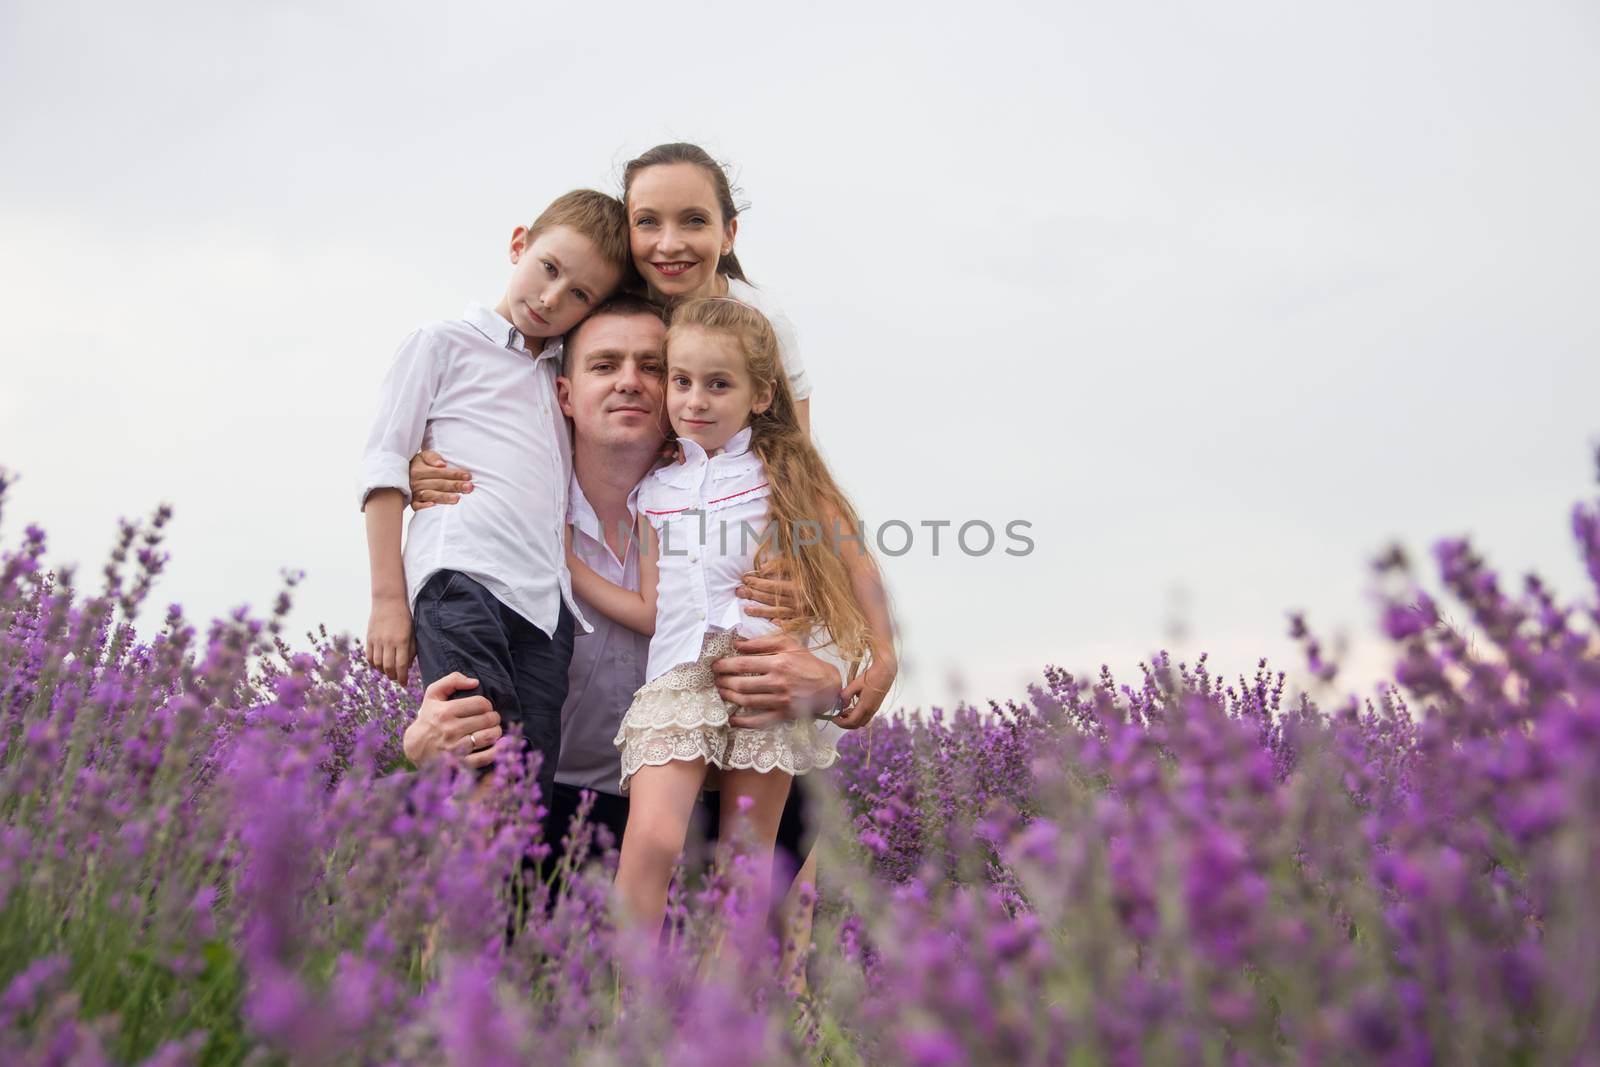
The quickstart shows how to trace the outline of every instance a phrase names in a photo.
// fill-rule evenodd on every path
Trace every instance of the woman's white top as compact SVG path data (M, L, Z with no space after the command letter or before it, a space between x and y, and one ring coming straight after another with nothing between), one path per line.
M754 558L767 529L767 499L769 492L765 469L758 457L749 451L751 432L748 427L736 434L716 456L710 456L694 441L680 438L684 460L655 470L641 484L637 504L658 536L658 582L656 628L649 649L646 681L654 680L675 666L697 661L708 626L739 629L744 637L770 633L779 628L769 620L748 615L734 593L744 574L753 569Z
M761 312L771 324L777 337L781 360L786 372L793 397L797 402L809 398L812 392L812 386L800 353L796 331L791 321L780 306L767 291L758 289L749 283L727 276L728 296Z

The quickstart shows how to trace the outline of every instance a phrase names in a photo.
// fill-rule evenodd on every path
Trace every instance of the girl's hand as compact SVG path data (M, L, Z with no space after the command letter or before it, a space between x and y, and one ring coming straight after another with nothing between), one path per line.
M413 457L409 467L411 507L415 512L439 504L456 504L463 494L469 493L474 489L470 472L449 466L437 452L427 449Z
M398 598L383 598L374 600L370 617L366 645L366 656L369 664L400 685L405 685L416 650L411 616L408 604L403 596Z
M750 616L764 618L779 622L789 621L798 618L796 607L796 583L784 576L786 572L781 561L768 561L760 571L745 574L735 592L736 597L747 602L746 611Z
M841 697L845 710L832 721L844 730L854 730L867 725L875 715L892 688L898 672L898 664L893 658L875 659L865 670L846 686Z

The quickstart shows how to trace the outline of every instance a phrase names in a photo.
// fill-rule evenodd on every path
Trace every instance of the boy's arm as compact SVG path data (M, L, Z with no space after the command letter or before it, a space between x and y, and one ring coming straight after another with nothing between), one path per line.
M434 396L442 379L442 353L430 332L418 330L402 343L380 388L376 414L361 462L361 503L366 516L372 598L367 645L368 662L401 685L405 683L415 648L402 555L402 516L409 494L408 460L421 443Z
M653 530L642 517L639 521L640 551L640 592L634 593L605 580L571 551L569 534L568 563L574 591L608 618L645 636L653 636L655 630L658 571Z
M365 510L371 579L372 603L366 646L367 660L385 675L403 685L415 654L415 644L404 571L401 540L404 499L399 490L384 488L372 492L366 502Z

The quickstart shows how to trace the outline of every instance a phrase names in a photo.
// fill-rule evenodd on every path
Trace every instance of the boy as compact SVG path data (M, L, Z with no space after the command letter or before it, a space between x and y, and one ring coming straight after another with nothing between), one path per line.
M455 670L477 679L507 732L516 727L527 747L541 753L540 795L551 796L574 625L586 626L573 601L564 548L566 494L571 472L571 445L555 393L562 352L560 338L620 285L631 265L626 218L620 201L601 193L582 189L557 198L530 227L516 227L510 244L512 279L495 310L470 305L462 319L430 324L403 341L380 391L379 409L361 464L372 583L372 607L367 642L368 660L397 682L405 682L413 656L419 659L425 686ZM460 458L475 473L471 493L456 507L417 512L401 550L402 515L409 498L408 461L423 444ZM486 749L501 735L501 727L487 726L469 736L469 751Z

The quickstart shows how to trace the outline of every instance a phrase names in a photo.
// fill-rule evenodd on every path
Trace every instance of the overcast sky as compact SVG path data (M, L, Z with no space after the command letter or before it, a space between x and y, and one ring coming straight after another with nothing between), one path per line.
M661 140L694 140L731 163L749 209L738 233L741 260L792 314L814 382L814 435L867 521L1029 521L1034 552L968 557L922 527L909 553L884 562L905 635L901 700L915 706L1019 695L1044 664L1127 670L1185 623L1179 650L1247 670L1262 653L1294 666L1283 631L1286 608L1357 639L1358 660L1376 663L1366 562L1392 538L1423 550L1441 535L1467 533L1510 572L1534 568L1577 590L1567 510L1593 488L1588 450L1600 426L1600 15L1593 3L920 4L901 13L866 4L723 5L308 3L92 4L6 0L0 22L0 462L19 475L0 536L13 545L25 520L47 526L55 555L97 570L119 517L174 503L171 571L157 594L202 617L273 599L282 567L306 570L294 622L364 633L369 589L355 474L380 379L399 340L415 326L503 292L509 231L571 186L618 190L622 162Z

